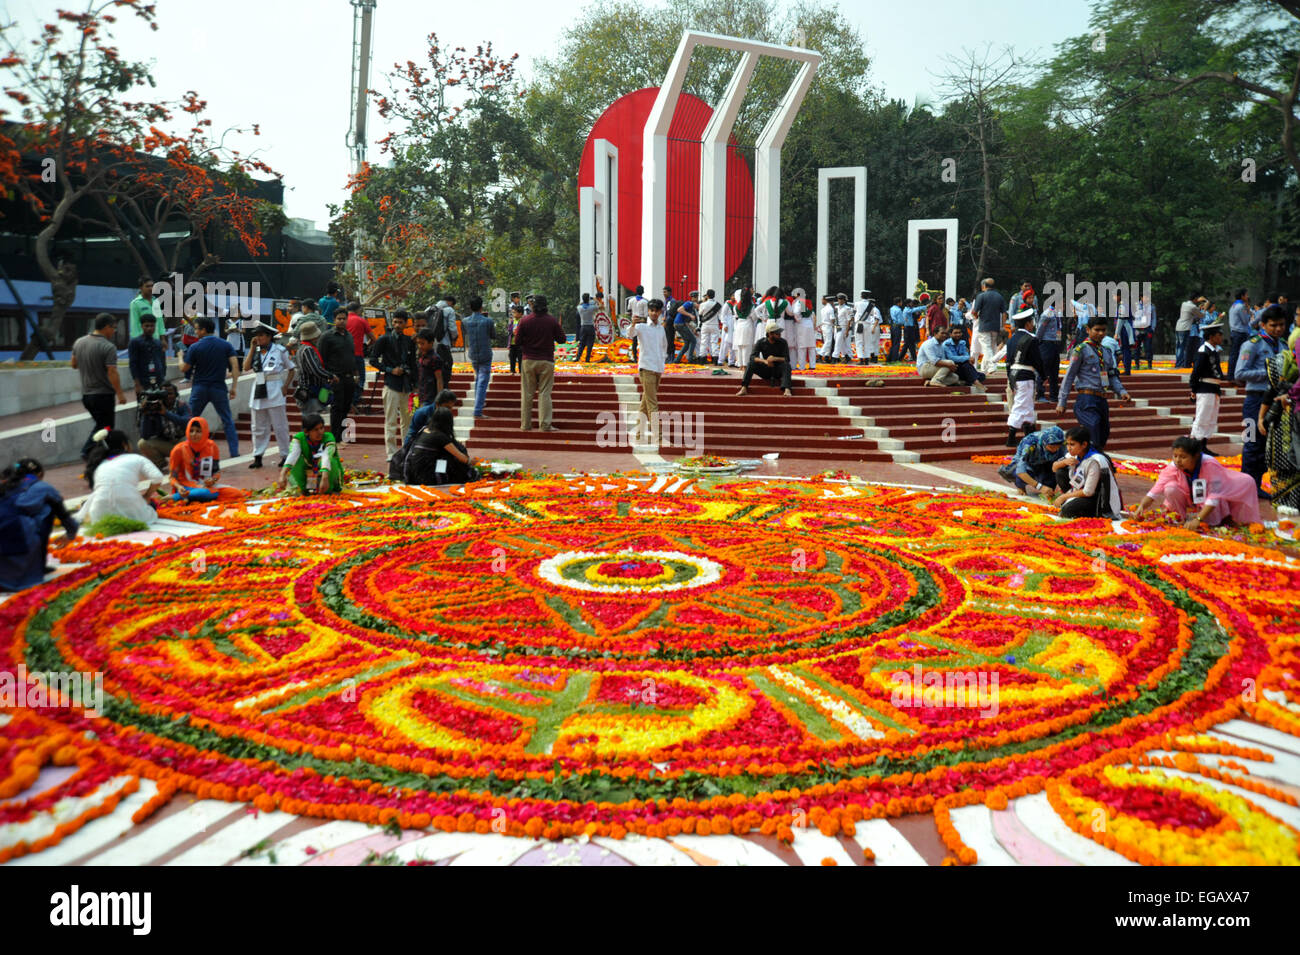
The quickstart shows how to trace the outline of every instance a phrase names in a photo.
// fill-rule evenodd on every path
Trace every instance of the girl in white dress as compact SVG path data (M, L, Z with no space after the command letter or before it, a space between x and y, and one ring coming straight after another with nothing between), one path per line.
M743 370L747 367L751 350L754 343L755 328L754 317L755 310L751 294L747 288L736 291L734 346L737 366Z
M144 456L130 452L130 439L121 430L108 430L97 433L98 441L87 460L86 476L92 487L92 494L82 506L78 518L87 527L101 518L112 515L151 524L157 520L156 509L148 503L165 479L163 473ZM148 481L148 488L142 491L139 485Z
M717 364L734 366L733 353L733 344L736 320L732 299L724 299L719 316L721 328Z

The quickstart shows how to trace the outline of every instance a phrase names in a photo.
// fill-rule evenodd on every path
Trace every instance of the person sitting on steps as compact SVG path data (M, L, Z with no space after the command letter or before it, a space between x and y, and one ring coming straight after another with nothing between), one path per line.
M755 346L744 374L741 387L736 393L737 396L747 395L750 382L755 374L769 381L773 386L783 388L783 396L792 396L792 387L789 348L788 344L781 336L781 329L777 322L769 320L766 325L766 338Z

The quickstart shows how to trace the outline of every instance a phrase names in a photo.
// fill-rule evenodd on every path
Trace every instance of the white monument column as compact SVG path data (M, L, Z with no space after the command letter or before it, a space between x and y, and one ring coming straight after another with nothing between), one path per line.
M618 149L609 140L599 139L593 142L593 186L581 187L579 191L580 239L580 291L594 295L596 291L596 277L600 278L608 295L617 276L618 168Z
M741 52L746 58L767 55L801 62L800 70L756 143L755 246L755 272L761 264L772 276L761 281L779 282L780 210L780 150L820 62L821 54L811 50L686 30L645 124L643 139L641 264L639 282L653 294L666 283L667 223L666 210L668 134L693 51L699 45ZM725 114L737 112L754 70L743 60L717 112L725 115L706 129L702 153L702 200L706 188L713 190L701 211L701 284L709 280L720 256L725 273L725 194L726 138L735 119L726 122ZM709 258L706 271L704 253L707 247ZM725 274L711 287L726 281ZM722 214L717 212L720 194ZM715 148L708 149L711 138Z
M724 285L729 277L726 268L726 181L729 138L758 59L756 54L745 52L723 97L704 132L701 151L700 242L699 289L702 295L707 288L717 289L719 300L726 297Z
M904 289L904 297L911 297L919 276L919 235L920 231L941 230L946 232L945 251L945 278L944 295L956 298L957 264L957 236L958 220L954 218L944 219L908 220L906 283Z
M791 125L812 81L820 59L820 54L813 54L815 59L804 61L793 83L756 142L755 173L756 182L753 268L756 285L763 288L780 284L780 153Z
M860 291L865 287L866 229L866 166L853 167L833 167L818 169L816 269L816 282L814 302L819 302L822 295L837 293L828 286L829 182L833 179L852 179L854 183L853 278L853 289L846 290L851 302L855 301Z

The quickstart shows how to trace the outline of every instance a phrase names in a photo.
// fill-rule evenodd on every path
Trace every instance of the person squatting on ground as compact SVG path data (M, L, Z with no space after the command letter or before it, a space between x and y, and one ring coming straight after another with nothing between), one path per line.
M344 470L334 436L326 430L324 419L318 413L302 417L303 430L293 435L289 453L281 469L275 488L281 491L287 488L293 493L300 495L336 493L342 490Z
M41 583L47 574L54 572L55 568L46 564L54 519L58 519L64 530L66 542L76 538L80 524L69 513L59 492L44 480L44 471L40 462L32 458L23 458L6 468L0 476L0 591L17 591Z
M1053 464L1054 469L1069 468L1071 489L1056 498L1055 503L1060 509L1060 516L1067 519L1090 517L1118 518L1122 510L1122 500L1112 460L1101 450L1092 445L1089 429L1077 425L1065 434L1067 455Z
M85 476L92 493L79 510L79 519L88 526L105 517L114 516L151 525L157 520L155 495L167 478L146 456L131 452L131 443L127 434L117 429L96 435L96 445L87 458ZM142 492L140 483L146 483L147 487Z
M1028 495L1037 494L1045 496L1050 503L1058 494L1070 490L1069 477L1066 467L1056 468L1056 463L1065 457L1065 435L1062 429L1053 425L1025 436L1018 444L1012 461L999 469L999 475Z
M1225 468L1212 456L1204 452L1200 441L1192 437L1180 436L1173 441L1172 461L1165 465L1152 489L1140 501L1134 512L1138 517L1161 506L1192 530L1202 523L1212 527L1227 524L1243 526L1260 521L1259 505L1255 486L1251 476Z

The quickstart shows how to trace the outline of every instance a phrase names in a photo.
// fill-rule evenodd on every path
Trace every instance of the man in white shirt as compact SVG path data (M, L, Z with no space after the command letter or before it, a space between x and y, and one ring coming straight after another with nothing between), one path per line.
M720 316L721 306L716 300L716 291L709 288L705 294L705 300L699 304L697 315L700 323L700 358L705 363L709 363L717 356L721 332Z
M829 361L834 351L836 319L836 310L830 295L822 295L822 306L819 317L819 325L823 341L817 356L824 361Z
M859 364L866 365L876 360L879 346L881 315L878 309L870 298L871 290L861 290L859 300L855 307L854 332Z
M634 294L627 299L627 310L635 324L638 319L644 322L648 314L648 301L644 296L644 287L638 284ZM631 334L632 344L632 357L635 361L638 356L638 339L633 329Z
M646 304L646 318L634 314L632 332L634 343L639 341L638 367L642 390L637 419L629 436L635 445L637 435L645 434L647 443L658 444L658 389L667 359L667 339L660 321L665 303L658 299L650 299Z
M918 350L916 365L918 374L929 385L952 387L962 384L955 371L956 366L953 361L944 358L942 346L948 335L948 325L938 326L933 335L926 339Z
M851 363L853 358L850 342L853 326L854 308L848 303L848 297L846 293L838 293L836 314L837 322L836 349L834 357L845 363Z

